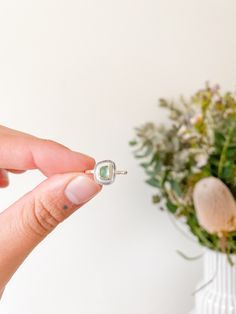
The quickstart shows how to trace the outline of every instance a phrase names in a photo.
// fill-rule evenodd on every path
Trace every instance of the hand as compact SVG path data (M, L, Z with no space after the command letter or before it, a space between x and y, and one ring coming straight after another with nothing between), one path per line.
M101 190L101 186L97 184L87 175L83 174L84 170L93 169L95 161L92 158L82 154L74 152L62 145L52 141L42 139L1 126L0 127L0 187L5 187L9 184L7 172L20 173L30 169L38 169L48 178L34 189L21 198L0 214L0 295L9 280L16 270L36 245L41 241L61 222L90 199Z

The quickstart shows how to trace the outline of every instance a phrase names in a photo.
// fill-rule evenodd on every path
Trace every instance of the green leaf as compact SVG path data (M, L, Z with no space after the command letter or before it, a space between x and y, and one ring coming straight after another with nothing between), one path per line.
M161 186L161 185L160 181L154 178L151 178L145 181L145 182L150 185L154 187L160 188Z
M162 107L168 107L168 103L165 99L161 98L159 100L159 106Z
M161 200L160 195L156 194L152 196L152 202L155 204L160 202Z
M150 164L151 164L160 160L160 156L159 152L155 152L153 155L152 160L151 158Z
M144 161L144 163L140 163L140 166L145 169L146 169L150 166L150 162L145 163Z
M234 177L234 164L232 162L228 161L226 161L223 167L222 171L221 178L227 182L233 177Z
M218 146L223 146L223 145L225 141L225 137L221 132L217 131L215 131L215 144Z
M212 154L209 159L210 164L216 166L217 168L220 160L220 155L216 154Z
M136 158L144 158L151 154L153 149L154 148L150 145L146 146L146 149L142 150L144 151L140 153L135 155Z
M155 162L154 171L158 173L159 172L161 171L161 166L162 168L163 162L160 160L158 160Z
M131 140L130 142L129 140L129 145L132 146L134 146L138 144L139 143L135 140Z
M175 181L176 180L172 180L170 181L171 187L177 194L177 195L181 196L182 194L181 186L180 186L179 182Z
M150 171L149 168L145 168L145 172L149 177L153 177L155 174L152 169Z
M178 208L179 207L171 202L172 201L167 200L166 205L169 211L174 214L175 212L176 214L176 212Z
M149 161L141 163L140 162L140 166L146 169L150 167L155 161L157 158L157 153L155 153L155 155L154 153L152 157Z
M235 160L236 158L236 147L234 148L235 147L231 147L227 149L226 154L226 158L233 160Z

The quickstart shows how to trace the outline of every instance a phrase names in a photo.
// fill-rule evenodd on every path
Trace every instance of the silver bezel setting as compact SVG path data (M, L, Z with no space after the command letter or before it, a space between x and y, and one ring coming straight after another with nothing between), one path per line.
M99 184L106 185L112 184L115 180L116 174L116 167L115 163L111 160L104 160L97 163L94 169L94 177L95 181ZM100 168L107 166L112 170L112 175L110 179L109 180L105 179L103 179L100 175Z

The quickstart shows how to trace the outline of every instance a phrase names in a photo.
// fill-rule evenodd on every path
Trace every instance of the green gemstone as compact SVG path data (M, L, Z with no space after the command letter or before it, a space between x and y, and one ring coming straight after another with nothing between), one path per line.
M106 180L110 179L110 171L109 166L102 166L100 169L100 176L101 178Z

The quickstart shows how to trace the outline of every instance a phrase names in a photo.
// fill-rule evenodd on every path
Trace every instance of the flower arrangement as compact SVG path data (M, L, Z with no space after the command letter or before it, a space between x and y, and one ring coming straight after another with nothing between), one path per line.
M190 230L197 238L200 244L212 249L229 254L236 253L236 226L222 232L211 232L200 223L193 196L194 188L199 181L209 177L217 178L228 190L235 201L236 195L236 96L230 92L223 93L218 85L212 87L207 83L205 87L196 92L188 101L181 96L179 102L168 101L164 99L159 100L159 106L169 111L169 126L163 124L159 125L150 122L134 129L136 134L134 141L130 141L130 145L134 147L134 156L139 160L147 175L147 183L157 189L152 199L154 203L159 203L160 209L166 210L177 218L183 218Z

